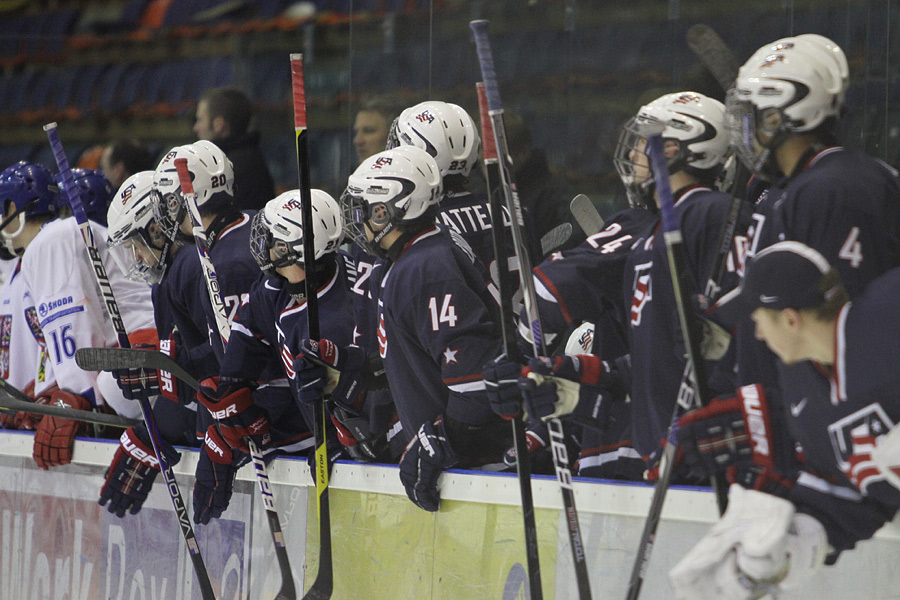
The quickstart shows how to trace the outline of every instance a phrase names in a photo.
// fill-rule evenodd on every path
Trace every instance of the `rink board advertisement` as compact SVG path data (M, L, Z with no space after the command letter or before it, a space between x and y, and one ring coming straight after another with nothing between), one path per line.
M31 460L31 436L0 432L0 600L200 600L200 594L168 494L158 482L141 512L119 519L96 504L105 469L114 454L114 443L77 441L73 464L43 472ZM441 476L442 506L437 513L424 512L407 500L394 467L338 463L334 468L330 492L335 600L460 599L529 600L523 530L516 477L455 472ZM218 600L271 600L280 590L281 576L252 469L241 470L229 508L222 518L194 529ZM652 492L648 486L576 481L575 492L594 599L623 598ZM784 600L851 598L862 600L896 599L900 583L900 527L893 523L795 593L783 595ZM318 573L318 524L314 489L305 461L276 459L269 470L299 598ZM709 491L670 489L642 593L645 598L672 598L666 574L708 530L717 515L713 496ZM558 483L553 478L535 478L533 485L544 597L565 600L578 597ZM197 453L187 451L175 470L189 509Z

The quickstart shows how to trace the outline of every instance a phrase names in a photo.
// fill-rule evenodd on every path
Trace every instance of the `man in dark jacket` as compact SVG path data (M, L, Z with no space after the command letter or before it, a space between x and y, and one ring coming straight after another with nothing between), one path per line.
M262 209L267 202L275 197L274 183L259 147L260 133L247 131L252 115L252 106L248 97L237 88L213 88L205 92L198 102L193 129L199 139L212 141L225 152L234 167L235 205L239 210L252 209Z

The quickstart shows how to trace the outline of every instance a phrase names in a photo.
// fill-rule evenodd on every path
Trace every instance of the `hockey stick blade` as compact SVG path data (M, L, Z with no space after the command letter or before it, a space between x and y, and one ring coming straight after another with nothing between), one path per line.
M687 29L686 40L689 47L725 91L733 86L739 70L739 63L729 47L712 28L704 24L696 24Z
M604 220L588 197L582 193L573 198L570 204L570 211L579 226L587 236L591 236L604 228L605 224Z
M541 239L541 250L543 255L547 255L567 242L572 237L573 229L571 223L563 223L548 231Z
M6 396L0 400L0 411L13 415L19 412L48 416L60 417L77 421L120 428L126 428L140 424L139 420L131 419L115 415L69 408L53 405L38 404L21 400L16 398L4 389L0 387L0 395Z
M109 371L129 369L153 369L167 371L191 387L196 390L200 388L198 380L180 366L175 360L163 353L151 350L98 347L91 347L78 349L75 354L76 364L85 371Z

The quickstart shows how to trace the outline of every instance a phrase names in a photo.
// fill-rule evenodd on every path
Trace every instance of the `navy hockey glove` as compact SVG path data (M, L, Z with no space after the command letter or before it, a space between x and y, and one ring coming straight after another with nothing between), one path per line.
M308 362L312 362L326 369L326 378L323 390L335 404L355 414L362 412L368 390L386 387L383 365L380 360L372 357L361 347L352 345L342 347L327 339L321 339L318 343L306 342L302 345L302 353Z
M493 411L504 419L511 420L515 418L520 414L522 406L522 394L518 385L518 379L521 374L522 368L519 364L508 359L505 353L484 365L482 372L485 384L487 396Z
M207 379L202 382L201 389L197 394L197 398L210 412L219 425L219 434L230 448L249 453L249 447L243 438L248 437L253 440L259 449L266 447L271 443L269 419L267 413L253 402L253 390L249 387L241 387L233 382L227 382L223 380Z
M440 496L437 486L438 479L441 473L459 462L459 457L450 444L442 418L438 417L433 423L424 423L419 429L416 435L408 444L400 460L400 478L411 501L424 510L433 512L439 510Z
M119 446L105 475L105 481L100 491L99 505L106 506L108 511L118 517L124 517L126 513L135 514L140 510L150 491L153 483L160 470L159 462L151 445L145 426L127 428L120 437ZM170 445L163 441L163 450L170 465L178 464L181 455Z
M549 445L549 433L546 426L543 422L533 421L527 425L525 433L526 445L529 457L532 457ZM507 468L513 469L517 469L517 456L514 444L504 454L503 461Z
M520 388L528 414L543 420L573 414L576 419L596 427L600 416L600 388L613 382L612 368L607 362L594 355L566 355L554 357L539 357L529 359L529 365L523 369L519 382Z
M196 474L196 480L193 491L193 521L198 524L207 524L212 518L219 518L227 508L232 495L234 480L238 469L249 461L249 455L239 452L234 452L218 432L215 425L211 425L207 431L205 439L205 451L200 451Z
M319 401L324 397L325 389L328 379L328 373L326 368L309 360L302 354L294 360L293 367L296 374L298 389L298 400L303 404L312 405Z
M793 452L789 441L779 442L774 433L763 386L749 385L738 389L736 397L714 399L708 406L689 411L679 419L676 434L679 445L676 467L678 473L707 478L725 471L729 482L740 483L743 487L782 496L793 486L792 478L784 473L787 469L776 467L775 454L790 456Z

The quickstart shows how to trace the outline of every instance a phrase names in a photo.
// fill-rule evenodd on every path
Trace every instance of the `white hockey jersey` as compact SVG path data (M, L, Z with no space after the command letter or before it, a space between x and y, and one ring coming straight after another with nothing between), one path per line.
M74 360L75 350L84 347L109 347L117 345L116 335L108 315L76 220L71 217L52 221L44 226L28 247L22 259L21 273L32 295L59 387L94 399L96 403L102 402L102 395L96 387L97 373L81 371ZM92 230L127 332L155 327L149 286L144 283L127 280L106 248L107 232L105 227L91 221ZM107 402L115 408L116 402L110 397Z
M22 262L18 259L14 261L14 268L9 271L9 278L0 291L0 377L19 390L25 389L33 380L38 393L55 382L50 360L31 294L26 285L20 269Z

